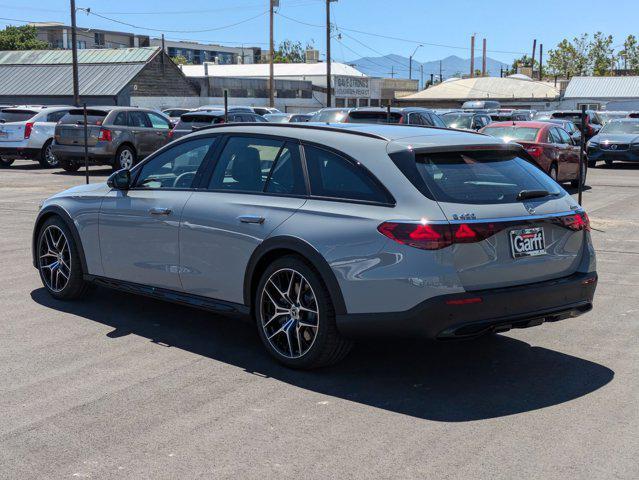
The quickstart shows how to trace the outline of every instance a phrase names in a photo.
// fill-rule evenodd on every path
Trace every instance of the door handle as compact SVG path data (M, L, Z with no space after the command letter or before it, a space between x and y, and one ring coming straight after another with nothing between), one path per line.
M264 223L265 219L264 217L257 215L243 215L238 217L238 218L241 223L245 223L260 224Z
M149 209L149 214L154 215L170 215L173 211L169 208L165 208L156 207Z

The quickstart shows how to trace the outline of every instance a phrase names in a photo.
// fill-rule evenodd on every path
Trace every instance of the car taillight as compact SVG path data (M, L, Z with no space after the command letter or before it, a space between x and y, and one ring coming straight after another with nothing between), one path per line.
M591 230L589 218L586 212L580 212L573 215L563 216L565 217L560 217L561 224L566 227L574 231L582 231L580 230L590 231Z
M541 156L542 152L543 151L541 147L537 146L527 146L525 149L530 155L537 159Z
M34 123L32 122L28 122L25 124L24 137L25 139L29 139L31 135L33 129Z
M169 130L168 134L168 138L171 139L174 137L174 130Z
M446 224L412 223L390 222L384 222L378 226L378 231L387 237L399 243L425 250L435 250L445 248L453 243L450 225Z
M111 142L112 140L112 134L110 130L103 128L101 128L99 132L98 139L98 141L102 141Z

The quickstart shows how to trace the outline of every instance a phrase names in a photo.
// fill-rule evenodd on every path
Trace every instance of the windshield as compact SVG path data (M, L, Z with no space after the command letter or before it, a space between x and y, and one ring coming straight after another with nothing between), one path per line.
M354 111L349 114L348 119L349 123L394 123L396 124L400 122L402 115L395 112L391 112L389 116L388 113L384 111L374 112L358 112Z
M442 119L448 127L452 128L467 129L471 128L472 119L472 115L445 114Z
M213 124L221 123L223 120L223 116L206 115L198 114L185 114L180 117L180 120L175 127L176 130L184 129L189 130L194 127L205 126Z
M19 122L28 120L34 116L38 113L33 111L27 110L9 109L5 109L0 112L0 123L13 122Z
M418 170L435 200L455 203L492 204L515 203L520 192L526 190L546 190L551 195L561 195L563 190L543 172L535 166L511 152L496 152L458 152L416 155Z
M341 122L346 118L348 114L348 110L344 109L345 110L334 110L322 111L314 115L311 120L312 122L316 122L337 123Z
M482 132L497 138L500 138L507 142L514 141L525 141L532 142L536 141L539 130L538 128L526 127L495 127L487 126Z
M611 121L604 126L600 132L600 134L630 134L639 135L639 122L630 121L626 122L616 121Z

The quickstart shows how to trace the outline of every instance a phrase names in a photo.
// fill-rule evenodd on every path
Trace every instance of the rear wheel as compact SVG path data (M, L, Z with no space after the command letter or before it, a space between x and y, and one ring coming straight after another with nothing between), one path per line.
M605 164L608 166L612 166L613 164L613 160L609 159L605 159Z
M118 149L113 164L113 170L116 171L122 169L131 169L134 165L136 160L136 156L135 152L131 147L127 146L123 146Z
M59 162L53 153L52 144L52 140L48 140L42 148L39 156L38 161L41 167L46 168L54 168L59 166Z
M43 285L54 298L68 300L79 298L86 293L88 285L84 280L78 248L68 227L60 217L54 216L45 221L39 231L37 246L37 264Z
M558 171L557 166L556 164L552 164L549 171L549 176L556 182L558 182Z
M63 168L65 171L70 172L75 172L80 168L80 164L76 162L73 161L60 159L59 162L59 166Z
M332 364L344 358L351 348L351 342L340 335L336 326L334 309L328 291L318 274L298 256L287 256L276 260L263 273L259 282L254 301L258 332L263 343L271 355L281 363L289 367L303 369L315 368Z
M0 158L0 168L7 168L11 166L14 162L14 159L10 159Z

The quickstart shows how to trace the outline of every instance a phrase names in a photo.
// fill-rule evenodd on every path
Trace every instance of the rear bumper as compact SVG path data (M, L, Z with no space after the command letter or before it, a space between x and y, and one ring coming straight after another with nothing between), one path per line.
M376 336L388 336L419 337L443 339L466 338L479 336L483 334L515 328L524 328L577 316L590 310L597 282L597 273L578 273L559 279L520 286L438 296L427 300L407 311L394 313L348 314L337 316L337 326L342 334L349 337ZM475 303L462 303L466 300Z
M639 150L626 150L622 151L602 150L594 150L588 149L588 160L593 161L599 161L612 160L632 162L639 162Z
M84 162L85 152L85 147L82 145L61 145L54 142L52 149L54 154L59 160L70 161ZM90 163L95 164L103 164L109 165L113 164L114 154L109 147L99 145L88 147L88 158Z

